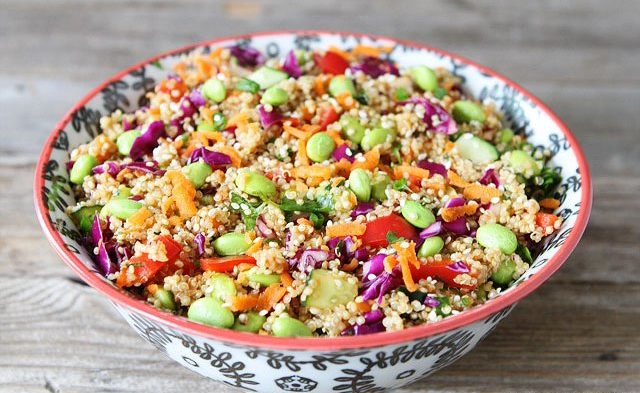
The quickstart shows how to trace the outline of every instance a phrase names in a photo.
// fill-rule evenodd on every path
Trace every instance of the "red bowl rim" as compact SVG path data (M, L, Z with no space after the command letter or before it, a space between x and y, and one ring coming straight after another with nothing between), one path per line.
M406 342L449 331L481 320L519 301L543 283L564 263L576 246L587 225L592 203L592 184L587 161L578 142L563 121L535 96L519 85L490 69L465 58L440 49L406 40L401 40L385 36L341 31L307 30L281 30L230 36L199 42L166 52L128 67L104 81L73 106L51 132L40 155L35 172L34 191L36 214L47 238L63 261L85 282L117 304L173 329L205 338L237 345L268 349L336 351L349 349L378 347ZM51 154L55 139L60 131L68 124L74 112L84 105L110 83L147 64L170 55L202 46L213 45L220 42L251 37L259 37L291 34L341 35L384 40L437 53L474 67L513 88L529 99L556 123L569 142L577 158L582 181L580 210L574 226L565 242L540 271L527 280L503 295L471 309L433 324L427 324L409 328L401 331L359 336L328 338L282 338L244 333L202 325L157 309L150 305L131 297L104 281L84 265L76 255L67 249L61 237L48 218L47 208L41 191L44 185L43 170Z

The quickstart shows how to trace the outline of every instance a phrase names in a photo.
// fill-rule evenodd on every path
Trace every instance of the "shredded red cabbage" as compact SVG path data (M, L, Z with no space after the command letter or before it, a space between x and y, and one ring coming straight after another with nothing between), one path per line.
M291 77L298 78L303 74L298 64L297 58L294 50L293 49L288 52L282 67L283 71L287 72Z
M430 225L419 233L420 240L421 239L425 239L436 236L442 233L443 227L443 223L440 221L436 221Z
M272 239L276 237L276 235L274 231L267 225L262 216L263 215L259 215L256 220L256 224L255 229L256 229L256 233L260 236L267 239Z
M282 115L273 108L271 112L267 112L264 108L262 104L258 107L258 111L260 122L263 128L267 129L273 125L282 122Z
M199 108L206 105L206 100L202 94L199 89L193 89L190 94L189 99L191 103L195 108Z
M107 161L109 162L104 162L103 164L93 167L92 172L94 174L98 174L107 173L114 177L118 174L121 170L122 169L120 165L112 161Z
M357 249L354 254L354 258L359 261L364 261L368 260L369 256L369 253L365 247L361 247Z
M124 131L128 131L133 129L135 128L135 124L131 122L130 122L125 118L123 118L122 121L122 126Z
M210 150L204 147L201 147L194 150L191 155L189 159L189 163L196 162L201 159L207 164L213 167L231 164L231 158L226 154Z
M464 198L460 197L456 197L451 199L445 203L445 208L459 207L465 205L465 201Z
M361 63L355 65L350 68L352 72L362 71L364 74L369 76L373 78L377 78L382 75L387 74L392 74L398 76L399 72L396 66L390 61L370 56L368 56L363 59Z
M381 274L377 276L373 280L363 283L363 287L364 291L360 294L365 301L375 299L380 304L382 301L385 294L398 287L403 283L402 276L399 266L396 266L391 273L385 271Z
M95 257L100 273L105 276L117 272L117 267L112 261L108 251L105 237L103 233L102 223L101 222L98 214L95 214L92 226L91 233L92 245L98 248L98 253Z
M441 302L437 299L431 296L428 296L424 299L423 304L429 307L434 308L439 306Z
M497 187L499 187L500 183L498 178L493 168L489 168L491 169L487 169L482 177L479 181L480 183L484 185L493 184Z
M380 321L384 318L384 314L380 309L376 309L368 312L364 314L365 322L367 324L371 324Z
M446 180L447 176L447 170L445 166L441 164L433 162L430 161L425 159L426 160L421 160L417 163L418 167L429 170L430 174L430 176L434 174L439 174L445 178Z
M118 164L114 162L110 161L104 163L93 168L93 173L95 174L108 173L113 176L117 176L123 170L127 169L149 173L159 176L163 175L166 171L160 169L157 161L153 160L151 161L139 161L123 164Z
M347 144L342 144L335 149L332 154L333 159L337 161L340 161L341 159L345 159L351 163L355 162L354 152L349 148Z
M374 210L374 203L372 202L359 202L354 209L350 214L351 217L354 218L360 215L364 215Z
M330 254L326 251L318 249L307 249L305 250L299 250L294 257L288 260L290 268L298 268L296 269L302 272L307 271L311 269L320 267L323 262L329 259Z
M386 330L381 320L370 324L355 325L348 328L341 332L341 336L356 336L376 333L383 332Z
M363 264L363 275L362 282L366 282L371 281L370 277L371 275L376 276L383 272L384 268L383 262L387 255L382 253L376 255L368 261Z
M466 235L468 232L467 222L464 217L460 217L450 222L443 222L444 228L448 231L458 235Z
M239 65L246 67L253 67L258 65L264 63L264 56L258 50L247 45L236 45L229 48L232 56L234 56L237 60Z
M425 109L425 114L422 121L427 125L428 128L436 132L447 134L453 134L458 131L458 127L455 121L447 111L440 106L423 97L413 97L399 104L403 105L409 103L416 105L422 105ZM439 120L438 124L433 124L433 116L436 116Z
M194 238L194 242L196 243L197 247L197 256L202 256L205 252L205 246L206 238L204 234L202 233L198 233Z
M158 139L166 135L164 123L161 120L152 122L144 133L135 139L129 154L133 160L137 160L150 153L158 146Z
M450 264L446 266L446 268L453 271L457 273L467 273L470 271L468 267L464 262L459 261Z

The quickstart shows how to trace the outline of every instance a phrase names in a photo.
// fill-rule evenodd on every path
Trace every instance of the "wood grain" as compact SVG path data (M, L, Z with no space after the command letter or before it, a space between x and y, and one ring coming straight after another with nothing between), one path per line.
M0 6L0 203L0 383L0 392L136 392L233 391L181 368L139 339L103 298L81 283L56 257L38 227L33 210L31 178L41 145L58 118L92 87L121 68L152 55L188 43L224 35L285 28L316 28L361 31L415 40L460 53L509 76L540 97L564 119L582 143L592 166L595 194L592 217L581 243L563 268L548 283L526 299L477 349L454 365L400 391L405 393L463 391L640 391L640 223L640 128L638 120L640 97L640 25L636 21L640 6L636 0L607 2L592 0L514 2L506 0L474 1L390 1L298 1L295 6L274 0L231 2L202 1L4 0Z

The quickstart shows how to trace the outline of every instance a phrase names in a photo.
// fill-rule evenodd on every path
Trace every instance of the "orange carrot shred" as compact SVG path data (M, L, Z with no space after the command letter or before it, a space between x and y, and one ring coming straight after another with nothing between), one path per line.
M272 284L265 289L259 296L257 302L256 308L259 310L270 310L273 306L279 302L282 297L287 293L287 289L280 284Z
M145 207L142 207L136 212L127 219L127 222L135 226L142 226L148 218L150 218L152 215L151 211Z
M493 187L486 186L478 184L472 184L464 188L463 194L466 199L479 199L483 204L490 203L493 198L500 197L501 193L497 188Z
M472 215L477 211L478 205L474 204L469 204L455 207L443 208L441 215L445 222L450 222L465 215Z
M232 296L230 299L230 307L231 311L236 312L241 312L248 311L255 308L258 302L258 296L249 294L247 295L242 295Z
M558 208L560 206L560 202L558 199L552 198L544 198L546 199L542 199L539 203L540 206L546 209L554 210Z
M447 171L447 176L449 184L453 186L463 188L467 187L472 184L468 182L467 182L460 177L457 173L451 170Z
M405 174L410 176L414 176L421 179L425 178L429 178L430 171L422 168L409 166L410 165L398 165L393 168L394 176L397 179L403 178Z
M326 235L330 237L358 236L363 235L366 230L366 224L352 223L345 223L343 224L338 224L330 226L326 228Z
M371 304L367 301L363 301L365 302L361 302L355 303L356 307L360 313L365 313L370 311L371 309Z
M359 168L368 170L372 170L376 168L379 164L380 158L380 154L378 148L375 148L364 154L364 162L357 160L351 165L351 170Z
M284 287L288 287L292 285L293 283L293 279L289 273L287 272L282 272L280 275L281 282Z

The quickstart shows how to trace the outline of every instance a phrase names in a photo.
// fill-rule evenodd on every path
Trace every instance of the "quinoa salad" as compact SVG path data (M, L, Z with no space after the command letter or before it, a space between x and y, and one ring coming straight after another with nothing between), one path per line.
M538 243L561 226L554 194L561 177L545 165L550 155L504 125L501 114L489 99L482 102L465 93L460 79L446 70L422 65L402 69L389 58L390 48L357 45L348 51L331 47L321 51L290 51L282 58L269 58L247 44L182 55L169 74L146 95L146 105L128 114L118 110L100 118L100 135L73 150L67 167L78 203L67 210L81 232L98 271L120 288L158 308L203 324L250 333L282 337L359 335L398 330L447 318L483 303L505 290L530 267Z

